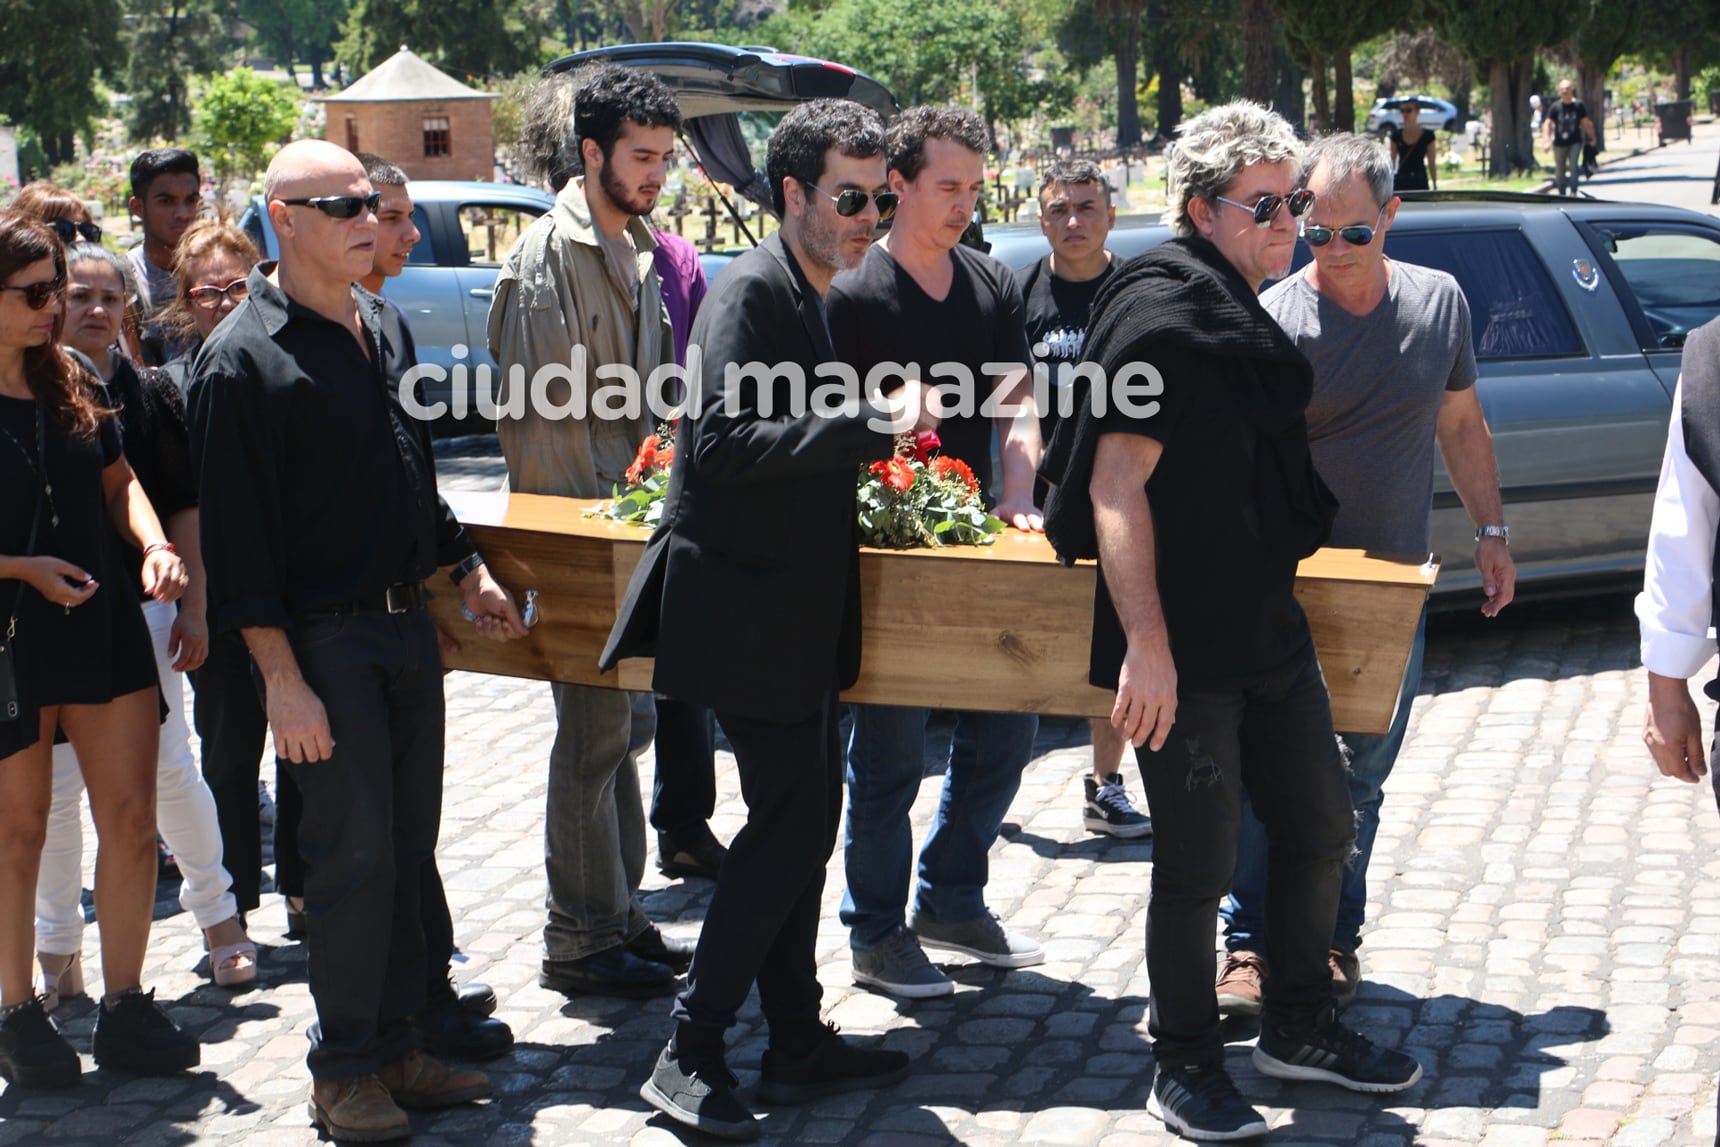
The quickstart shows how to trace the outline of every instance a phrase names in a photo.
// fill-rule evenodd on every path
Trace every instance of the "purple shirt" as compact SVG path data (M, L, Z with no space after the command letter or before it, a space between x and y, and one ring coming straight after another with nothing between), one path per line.
M653 229L653 234L659 244L654 254L654 264L661 281L661 294L670 318L676 363L684 366L690 328L708 287L696 246L690 241L676 235Z

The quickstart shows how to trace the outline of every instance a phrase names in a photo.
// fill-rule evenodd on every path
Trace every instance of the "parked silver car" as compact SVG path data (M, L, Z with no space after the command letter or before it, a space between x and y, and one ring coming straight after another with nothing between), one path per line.
M1393 258L1449 271L1469 299L1480 375L1479 395L1491 427L1521 589L1540 593L1640 580L1652 505L1685 334L1720 313L1720 218L1671 207L1534 195L1448 192L1407 194L1384 248ZM1480 582L1472 564L1473 529L1441 466L1436 475L1432 545L1445 561L1435 594L1472 596ZM1036 224L1006 224L986 229L994 257L1019 268L1050 250ZM1108 245L1121 256L1134 256L1169 237L1167 229L1150 217L1120 218ZM1309 259L1306 247L1298 246L1297 267Z
M1457 131L1462 128L1457 107L1449 101L1435 97L1410 95L1377 98L1366 119L1365 130L1371 134L1386 135L1393 126L1401 128L1403 123L1402 113L1397 106L1401 100L1416 99L1421 105L1420 123L1422 127L1435 132L1443 130Z
M414 219L421 236L402 274L388 281L383 291L408 317L419 361L444 367L494 365L487 348L487 316L497 274L518 235L553 205L553 197L543 189L509 184L425 180L408 185L415 205ZM278 245L260 197L255 197L239 223L269 260L278 257ZM451 382L427 383L423 397L428 404L452 399ZM463 419L451 415L439 423L439 430L483 426L469 411Z

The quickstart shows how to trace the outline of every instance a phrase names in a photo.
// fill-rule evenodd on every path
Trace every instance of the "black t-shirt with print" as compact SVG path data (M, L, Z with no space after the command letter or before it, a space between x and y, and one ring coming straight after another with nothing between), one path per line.
M1061 365L1081 362L1091 304L1101 288L1112 276L1118 260L1110 260L1099 275L1089 280L1073 281L1058 277L1052 272L1049 255L1016 272L1016 282L1022 293L1027 340L1038 361L1044 363L1050 384L1041 398L1041 439L1047 444L1061 417L1063 403L1070 401L1071 387L1058 385ZM1042 505L1046 488L1043 479L1037 479L1034 500Z
M1551 117L1554 124L1554 146L1565 146L1585 142L1585 137L1580 124L1589 114L1584 103L1580 100L1565 101L1557 100L1552 103Z

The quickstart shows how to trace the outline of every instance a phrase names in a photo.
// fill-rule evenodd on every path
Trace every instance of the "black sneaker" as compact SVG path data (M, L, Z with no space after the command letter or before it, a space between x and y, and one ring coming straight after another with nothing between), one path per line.
M723 1138L748 1141L759 1138L760 1131L754 1116L736 1096L737 1079L720 1060L707 1065L683 1064L672 1050L666 1047L660 1055L651 1075L641 1088L640 1095L649 1104L675 1121Z
M1259 1137L1268 1134L1268 1123L1243 1099L1223 1066L1160 1067L1156 1070L1147 1110L1163 1121L1167 1127L1189 1139L1208 1141L1225 1141Z
M82 1073L79 1058L44 1010L40 997L34 997L0 1019L0 1076L19 1087L35 1089L50 1089L76 1086Z
M1127 796L1121 772L1106 775L1102 784L1095 781L1090 774L1083 777L1085 796L1083 817L1085 827L1090 831L1109 835L1122 839L1139 839L1151 836L1153 832L1150 817L1136 810Z
M795 1055L769 1048L763 1054L758 1098L761 1103L774 1105L803 1104L846 1092L886 1087L901 1081L909 1074L909 1057L905 1052L857 1047L841 1037L835 1025L821 1026L817 1044L809 1053Z
M1255 1067L1263 1073L1280 1079L1326 1081L1358 1092L1389 1093L1408 1089L1422 1078L1422 1068L1414 1057L1393 1049L1379 1047L1363 1036L1338 1022L1335 1004L1326 1004L1317 1015L1312 1029L1292 1034L1265 1023L1252 1057Z
M110 1006L104 1002L100 1007L93 1039L94 1060L100 1067L146 1075L165 1075L194 1068L200 1064L200 1048L195 1038L177 1027L155 1004L153 989L150 993L135 992L122 996Z

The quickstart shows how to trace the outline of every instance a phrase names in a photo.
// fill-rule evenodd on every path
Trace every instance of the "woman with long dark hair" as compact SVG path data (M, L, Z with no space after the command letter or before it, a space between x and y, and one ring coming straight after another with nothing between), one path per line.
M94 1058L103 1067L151 1074L183 1070L199 1063L198 1043L175 1026L140 987L155 887L155 777L161 697L147 624L103 524L141 554L140 588L154 600L171 603L184 591L188 576L122 452L118 424L99 398L95 383L60 346L67 272L63 246L51 230L18 212L0 211L0 642L0 973L0 1075L27 1087L70 1086L79 1079L79 1059L49 1019L32 986L33 906L50 800L53 737L61 729L78 754L99 839L96 884L104 992L94 1034Z
M188 591L174 604L143 600L155 662L169 712L161 728L157 781L157 823L182 876L179 902L204 932L212 980L226 987L255 979L256 951L246 935L225 867L215 805L192 752L184 712L184 673L205 660L207 641L195 488L183 400L172 380L158 368L139 367L115 346L130 293L128 263L95 243L79 242L69 247L67 306L63 344L83 354L95 371L105 403L117 411L127 459L188 569ZM54 751L53 800L38 882L36 932L42 996L50 1012L61 997L83 991L81 959L84 919L80 903L82 838L79 798L84 788L76 757L68 745ZM141 560L129 550L123 557L129 567Z

